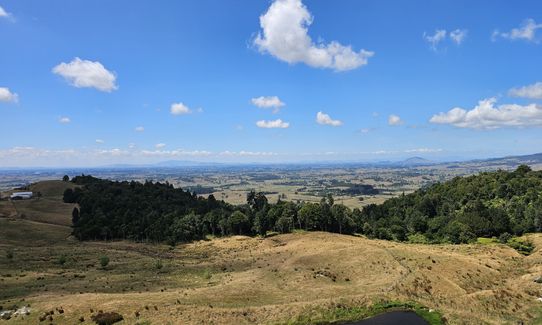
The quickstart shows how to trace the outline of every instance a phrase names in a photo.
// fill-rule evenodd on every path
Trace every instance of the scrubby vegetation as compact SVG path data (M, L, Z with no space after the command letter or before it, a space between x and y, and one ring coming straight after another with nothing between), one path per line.
M101 255L99 262L100 260L100 264L102 268L103 269L104 269L108 266L109 262L110 261L108 256L103 255L102 257Z
M542 172L532 171L528 166L522 165L512 172L501 171L484 173L468 177L458 177L450 181L433 185L410 194L390 199L379 205L371 204L362 209L351 209L341 204L335 204L331 194L323 198L320 203L304 203L280 202L270 205L264 193L251 191L247 196L246 205L234 206L215 199L213 195L203 198L167 183L115 182L82 175L73 178L71 182L82 186L65 190L64 201L68 203L78 203L80 208L72 213L74 235L80 239L132 239L138 241L150 241L175 243L203 239L207 235L219 236L234 235L265 235L270 231L286 233L295 229L316 230L348 234L356 232L375 238L422 243L438 242L459 243L473 242L479 237L498 237L501 241L510 242L511 234L518 235L528 232L538 232L542 230ZM527 252L530 248L524 244L516 244L520 250Z
M115 312L98 312L97 314L92 316L91 318L96 324L101 325L111 325L115 323L119 322L123 320L123 316Z

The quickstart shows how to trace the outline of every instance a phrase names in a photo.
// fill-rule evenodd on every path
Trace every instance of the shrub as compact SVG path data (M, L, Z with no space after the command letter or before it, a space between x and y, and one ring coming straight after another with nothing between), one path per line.
M163 264L161 260L159 259L157 259L154 264L154 267L158 270L162 269L163 268Z
M208 280L211 279L212 275L210 271L206 269L203 274L204 279Z
M6 257L8 260L12 260L14 256L14 254L12 250L8 250L6 253Z
M500 243L504 244L508 243L508 242L512 237L512 235L507 232L500 234L499 238L498 238Z
M176 244L177 246L177 241L175 237L170 236L166 238L166 242L170 247L171 248L175 248Z
M67 259L66 255L63 254L58 257L57 262L59 265L64 266L66 264L67 260Z
M514 238L509 240L507 244L514 249L520 253L524 255L529 255L534 249L534 244L529 240L525 240L523 241L517 238Z
M412 234L408 236L408 241L409 243L418 244L428 244L429 242L427 238L424 234L418 233L414 234Z
M90 318L99 325L110 325L119 322L123 320L123 316L115 312L100 312Z
M104 255L100 257L100 264L104 269L108 266L109 262L110 261L108 256Z

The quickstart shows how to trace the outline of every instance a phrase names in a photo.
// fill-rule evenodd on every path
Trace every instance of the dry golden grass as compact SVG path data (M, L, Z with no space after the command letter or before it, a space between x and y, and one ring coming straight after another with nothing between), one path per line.
M0 251L14 249L14 260L6 261L3 253L0 269L0 305L31 303L34 312L24 320L14 319L11 324L35 322L43 312L61 307L65 313L55 315L56 322L74 324L82 316L89 322L92 310L117 311L125 317L124 324L132 324L139 320L147 320L155 324L205 324L282 323L316 307L331 308L336 302L364 305L380 299L415 301L442 312L451 324L493 324L514 323L519 320L533 323L541 304L536 298L541 294L540 285L532 280L542 273L542 256L538 250L526 258L508 247L499 245L442 245L434 246L412 245L318 232L281 235L264 239L238 236L191 243L171 249L167 246L124 242L78 242L68 238L69 228L21 220L0 219ZM111 257L111 263L105 271L100 268L98 260L103 253ZM59 265L57 261L62 254L68 258L65 265ZM537 245L542 244L542 236L531 235ZM158 258L165 266L159 270L154 267Z

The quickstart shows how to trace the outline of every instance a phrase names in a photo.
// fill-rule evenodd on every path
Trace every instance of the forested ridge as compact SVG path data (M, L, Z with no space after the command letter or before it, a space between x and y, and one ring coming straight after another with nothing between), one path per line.
M418 190L413 193L390 199L379 205L372 204L360 209L352 210L341 204L335 204L332 196L323 197L319 203L297 203L280 201L273 204L269 203L263 192L251 192L247 194L247 204L235 206L216 199L211 195L206 199L167 183L116 182L82 175L74 177L71 181L81 186L74 189L66 189L63 201L80 204L73 212L73 234L81 240L98 239L130 239L138 241L147 241L175 243L201 239L208 235L223 236L239 234L246 235L264 235L271 231L285 233L296 229L325 231L350 234L360 233L372 238L417 242L450 243L461 243L473 241L478 237L506 236L542 231L542 171L532 171L528 166L522 165L512 172L505 171L485 172L475 176L459 177Z

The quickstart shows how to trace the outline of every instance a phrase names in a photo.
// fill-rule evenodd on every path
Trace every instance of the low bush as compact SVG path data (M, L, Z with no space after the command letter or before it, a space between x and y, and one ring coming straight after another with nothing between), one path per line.
M57 264L61 265L62 266L66 265L67 259L66 255L63 254L59 256L57 260Z
M428 244L429 242L427 238L424 234L418 233L414 234L408 235L408 241L409 243L418 244Z
M154 264L155 269L160 270L163 268L163 264L161 260L159 259L157 259Z
M503 233L499 236L499 242L503 244L509 243L508 242L511 238L512 240L512 235L507 232Z
M100 260L100 264L103 269L104 269L108 266L109 262L110 261L108 256L104 255L102 257L101 255L99 262Z
M529 255L534 249L534 244L529 240L522 240L518 238L511 238L507 243L507 245L511 247L520 253L524 255Z
M100 312L95 315L94 314L91 318L96 324L101 325L110 325L119 322L123 320L123 316L118 313L114 312Z

